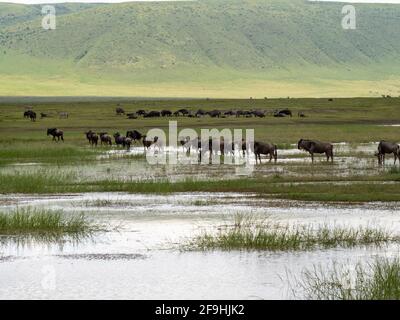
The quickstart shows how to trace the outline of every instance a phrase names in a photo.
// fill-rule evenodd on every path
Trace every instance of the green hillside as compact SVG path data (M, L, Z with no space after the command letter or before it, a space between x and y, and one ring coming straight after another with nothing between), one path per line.
M133 3L98 5L69 4L57 5L57 30L49 31L41 29L41 6L0 4L0 95L95 95L225 97L324 96L371 96L383 94L400 95L400 66L397 62L400 56L400 5L357 5L357 29L349 31L341 28L341 9L344 4L310 3L300 0L205 0L195 2Z

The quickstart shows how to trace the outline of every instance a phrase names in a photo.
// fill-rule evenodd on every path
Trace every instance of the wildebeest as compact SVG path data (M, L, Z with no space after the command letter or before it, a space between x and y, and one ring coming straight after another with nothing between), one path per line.
M333 145L330 143L313 140L300 139L298 143L298 149L307 151L311 154L312 162L314 162L314 153L321 154L325 153L328 162L330 158L333 163Z
M36 114L33 110L29 115L30 120L32 121L36 121L37 114L36 116Z
M385 141L381 141L378 146L378 154L377 152L378 160L379 164L385 164L385 155L388 154L394 154L394 163L395 165L398 158L400 163L400 147L398 144L390 142Z
M123 108L119 107L117 107L116 110L116 115L120 115L125 114L125 110Z
M134 142L138 141L138 140L142 139L143 135L139 132L137 130L133 130L131 131L127 131L126 136L127 137L131 138L133 141Z
M113 134L115 141L116 145L123 145L124 143L125 137L121 136L122 135L118 132L116 132L115 134L114 132L114 136Z
M146 113L146 111L142 109L141 109L137 111L136 110L136 114L139 116L144 116Z
M172 116L172 112L168 110L162 110L161 112L161 116L164 117L168 117Z
M190 111L186 109L179 109L178 112L184 116L186 116L190 114Z
M53 137L53 141L56 141L56 136L58 139L57 141L61 140L64 141L63 135L63 131L59 129L55 128L48 128L47 131L47 136L52 135Z
M225 111L224 114L224 116L232 116L236 114L233 110L228 110L230 111Z
M143 134L142 141L145 151L152 145L156 143L157 143L158 139L158 137L154 137L153 141L149 140L146 139L146 137L148 136L144 135Z
M125 115L129 118L127 119L137 119L137 117L136 113L132 112L134 113L129 113Z
M199 109L195 114L196 117L198 117L206 115L206 111L205 111L201 109Z
M89 132L85 132L86 136L86 137L88 140L90 145L95 146L97 146L99 137L96 133L91 130L87 131Z
M256 165L257 163L257 157L261 165L261 154L264 155L269 155L270 157L270 162L271 162L273 158L276 164L277 160L277 146L273 144L255 141L254 144L254 152L256 160Z
M40 113L42 119L43 118L48 117L48 114L44 113Z
M187 116L190 112L186 109L180 109L176 111L172 114L175 116L179 116L181 115L183 116Z
M59 113L59 117L60 119L64 118L65 119L69 117L69 116L68 112L61 112Z
M132 139L128 137L121 136L119 132L118 132L114 134L115 142L117 146L122 145L122 147L127 147L127 151L131 150L130 149L131 143L132 143Z
M179 143L182 147L185 152L185 147L187 152L188 151L190 147L188 144L190 141L190 137L188 136L184 138L179 138Z
M214 118L219 117L217 118L221 117L221 111L217 110L212 110L214 111L210 111L206 113L211 117Z
M238 112L237 110L235 114L237 118L238 117L245 115L243 114L245 113L241 110L238 110Z
M132 143L132 139L128 137L125 137L124 146L125 146L127 147L127 151L129 151Z
M99 133L100 137L101 145L105 144L107 145L108 143L111 147L112 143L112 139L110 135L109 136L107 132L103 132Z
M234 156L235 148L235 143L233 142L226 142L226 144L224 139L221 139L220 144L220 149L221 155L232 154L232 156Z
M200 137L197 137L191 140L186 143L187 151L188 154L190 154L192 149L193 149L197 152L200 148L201 150L201 142Z
M305 116L306 118L305 113L301 112L298 112L298 117L304 118Z
M146 118L160 117L161 115L162 114L158 111L151 111L143 116Z
M252 112L253 115L257 117L264 118L265 116L265 112L259 111L260 110L256 110Z
M274 116L277 117L283 117L288 116L292 117L292 112L288 109L287 108L276 112L275 112Z
M24 112L24 118L28 118L32 121L36 121L36 117L37 117L36 113L32 110L28 110Z

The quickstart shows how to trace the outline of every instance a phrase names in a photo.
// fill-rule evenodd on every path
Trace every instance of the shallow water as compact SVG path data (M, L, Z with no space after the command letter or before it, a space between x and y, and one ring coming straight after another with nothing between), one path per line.
M358 175L374 175L393 166L393 158L388 156L385 167L379 166L374 155L378 142L352 145L345 143L334 144L335 154L334 164L326 163L325 155L316 155L313 167L308 153L298 150L295 144L289 149L278 150L278 160L276 164L268 162L269 159L263 158L262 165L255 165L254 154L247 157L248 165L210 164L163 164L151 165L144 157L142 147L134 147L129 151L114 148L98 157L97 161L59 165L40 163L16 163L0 167L0 173L9 173L48 174L70 176L79 181L117 180L121 181L168 180L174 182L188 179L195 180L218 180L244 176L253 177L266 177L275 175L294 176L307 176L322 177L326 175L344 177ZM231 162L247 160L237 154ZM178 147L178 156L183 158L187 155ZM166 148L163 154L168 154L175 150ZM139 157L131 157L137 155L143 155Z
M329 266L335 261L353 265L358 262L366 262L377 256L389 256L398 254L399 245L391 245L380 248L362 247L351 249L335 249L304 252L185 252L180 250L183 242L206 229L214 230L218 226L232 223L234 213L255 214L272 218L280 222L292 224L319 224L355 226L370 225L382 227L400 233L400 203L376 203L355 205L310 203L291 201L260 199L253 195L206 193L195 194L187 193L168 195L135 195L120 193L90 193L84 194L34 196L30 195L0 195L0 210L5 211L27 206L55 209L62 208L67 215L84 211L90 219L106 227L107 231L96 234L91 238L78 243L72 242L46 244L33 242L25 243L5 242L0 247L0 299L64 298L81 299L87 298L170 299L280 299L293 297L289 279L300 275L302 270L315 264Z

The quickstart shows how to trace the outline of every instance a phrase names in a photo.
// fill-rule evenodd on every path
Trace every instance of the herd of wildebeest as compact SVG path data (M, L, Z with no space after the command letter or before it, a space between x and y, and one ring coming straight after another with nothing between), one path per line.
M195 112L187 109L180 109L174 112L170 110L154 111L139 110L135 112L127 112L121 107L116 107L116 115L126 115L130 119L136 119L140 117L147 118L170 117L183 117L196 118L200 117L209 116L213 118L224 118L233 116L238 117L256 117L263 118L270 114L276 117L293 117L291 110L287 109L269 111L263 110L231 110L223 111L215 109L211 111L207 111L200 109ZM298 117L305 117L305 114L302 112L298 112Z
M189 153L193 150L199 153L200 157L205 150L220 151L222 155L239 150L244 156L249 155L249 152L253 152L257 161L261 162L261 155L269 156L269 162L273 160L277 163L278 155L278 149L277 145L267 142L255 141L251 146L243 139L241 143L237 144L233 142L226 142L222 139L219 143L219 148L215 148L214 142L212 138L203 142L199 137L192 139L186 137L179 140L180 145ZM143 134L136 130L128 130L124 136L117 132L111 136L106 132L95 132L91 130L84 133L91 147L99 144L112 146L113 142L118 146L125 148L129 151L132 145L138 142L142 144L145 151L153 145L157 145L159 141L158 136L150 140ZM332 143L305 139L300 139L297 144L298 149L309 152L313 163L315 154L325 154L327 161L333 162L334 154ZM380 141L378 148L374 155L377 157L379 164L384 164L386 155L390 154L394 154L394 165L398 158L400 164L400 146L396 143L385 141ZM266 112L258 111L227 111L223 113L217 110L206 112L199 110L194 114L194 117L204 116L208 115L212 117L231 116L249 116L264 117ZM135 112L134 116L152 117L181 116L192 116L192 113L185 109L181 109L173 113L167 110L147 112L143 110L139 110ZM57 128L49 128L47 131L47 136L53 136L53 141L64 141L64 132ZM274 116L292 116L292 112L288 109L284 109L274 113ZM36 113L30 109L24 112L24 117L36 120ZM115 109L117 115L125 114L125 111L119 107ZM68 118L68 113L64 112L58 114L64 118ZM304 117L304 113L298 113L298 117Z
M130 119L138 119L139 117L148 118L171 117L187 117L192 118L208 116L215 118L224 118L232 116L239 117L254 117L263 118L270 114L276 117L293 117L291 110L287 109L269 111L263 110L233 110L223 111L219 110L205 111L200 109L195 112L187 109L180 109L173 112L169 110L155 111L138 110L134 112L126 112L122 107L116 107L116 114L120 116L125 114ZM37 117L37 113L30 108L24 112L24 117L28 118L32 121L36 121ZM68 118L68 112L59 112L58 115L61 118ZM51 114L41 112L39 117L44 118L51 117ZM305 117L304 112L298 112L298 117Z

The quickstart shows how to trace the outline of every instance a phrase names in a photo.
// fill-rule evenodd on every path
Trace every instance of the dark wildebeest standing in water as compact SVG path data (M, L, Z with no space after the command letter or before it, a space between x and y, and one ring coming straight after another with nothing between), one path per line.
M395 165L398 158L400 163L400 147L398 144L390 142L385 141L381 141L378 146L378 152L376 155L378 156L378 160L379 164L384 165L385 163L385 155L388 154L394 154L394 163Z
M117 146L122 145L123 147L127 147L127 151L131 150L130 149L131 143L132 143L132 139L128 137L121 136L119 132L118 132L114 134L115 142Z
M90 144L90 145L95 146L97 146L99 137L96 133L91 130L87 131L89 132L85 132L87 138Z
M145 138L148 136L144 135L143 134L142 141L144 148L145 153L147 148L148 150L150 146L158 142L158 137L154 137L154 141L148 140Z
M107 144L111 146L112 144L112 139L110 135L109 136L107 132L102 132L101 131L100 136L101 145L106 144L107 146Z
M137 141L141 140L143 137L143 135L139 132L137 130L133 130L131 131L127 131L126 136L127 137L131 138L135 144L136 140Z
M63 131L56 128L50 128L48 129L47 130L47 136L52 135L53 137L53 141L56 141L56 136L58 139L57 141L61 140L60 139L60 137L63 142L64 140L63 135Z
M324 142L301 139L298 143L298 149L307 151L311 154L312 162L314 162L314 154L321 154L325 153L328 162L330 158L333 163L333 144Z
M261 165L261 154L270 156L270 162L271 162L273 158L276 164L277 160L277 146L273 144L254 141L254 152L256 160L256 165L257 163L257 157Z
M118 132L113 135L115 140L115 144L118 146L120 145L125 146L125 137L121 136L122 135Z

